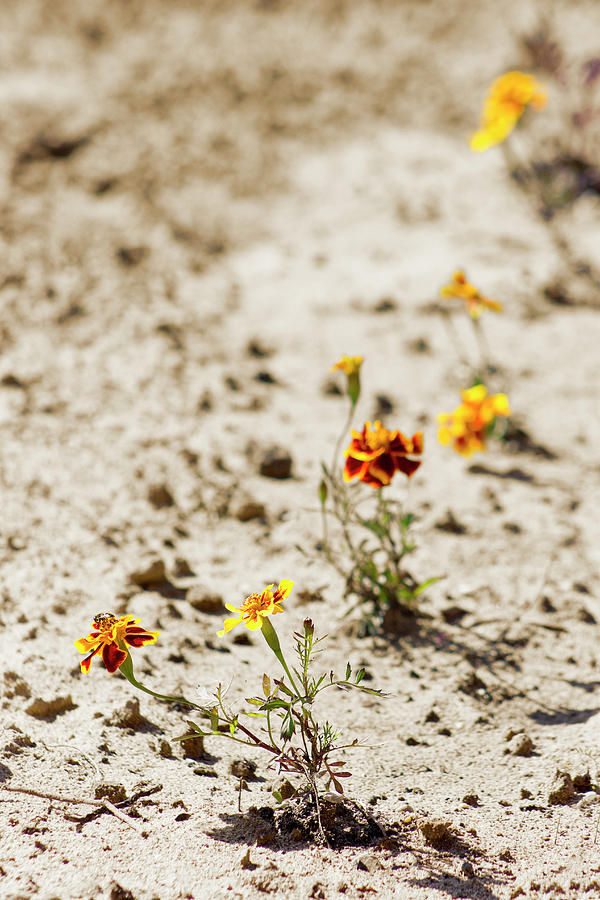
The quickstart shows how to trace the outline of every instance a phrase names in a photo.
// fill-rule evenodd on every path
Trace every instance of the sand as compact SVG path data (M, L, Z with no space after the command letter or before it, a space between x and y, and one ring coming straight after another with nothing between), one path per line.
M598 783L599 470L600 293L558 254L555 233L509 176L501 148L474 155L467 146L489 83L502 71L533 66L525 42L548 16L573 67L597 51L597 3L329 0L197 3L10 0L0 9L0 196L1 631L0 892L5 898L243 898L278 892L288 898L600 897L599 796L584 785L565 805L548 802L557 770ZM98 664L84 677L73 644L100 610L134 614L162 634L155 646L135 651L136 672L151 689L175 693L232 681L232 698L257 692L264 670L278 674L258 633L245 645L216 637L223 616L199 611L191 602L212 595L232 604L282 577L296 582L285 613L274 620L286 649L306 615L328 635L322 670L364 665L385 699L331 691L322 714L370 746L348 754L347 793L384 823L400 822L403 840L386 848L331 848L289 839L258 847L252 806L275 805L269 790L278 778L265 757L214 737L205 741L206 759L187 759L173 738L185 732L186 712L144 695ZM330 367L344 353L365 356L355 425L375 416L381 394L388 400L387 426L425 434L424 463L408 485L398 477L388 491L416 515L411 571L419 578L445 576L426 591L420 608L428 617L412 636L358 638L343 581L315 548L320 536L317 484L347 415L344 397L329 393ZM495 368L488 387L508 394L515 419L538 448L497 445L467 461L436 441L436 415L454 408L468 375L440 312L439 289L459 266L505 309L482 319ZM597 195L587 195L559 213L555 223L575 254L592 261L600 230ZM549 133L567 138L560 85L552 85L547 112L532 113L513 146L549 150ZM119 786L136 801L83 822L101 785ZM291 478L262 477L261 460L275 446L292 457ZM244 754L259 764L238 812L238 782L229 767ZM133 585L130 577L158 559L164 563L167 581L153 590ZM438 818L452 824L453 840L440 849L427 844L421 826ZM119 711L137 697L146 730L118 728ZM453 320L469 356L478 357L468 319L458 308ZM38 719L27 712L34 700L57 701L60 713ZM575 293L572 303L550 302L547 289L558 282ZM82 802L72 803L14 791L19 788ZM449 510L462 529L445 529Z

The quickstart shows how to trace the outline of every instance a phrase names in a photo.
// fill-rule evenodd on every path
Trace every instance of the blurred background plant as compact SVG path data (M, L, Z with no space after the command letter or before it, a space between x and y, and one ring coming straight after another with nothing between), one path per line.
M600 54L568 59L562 47L557 27L547 17L533 31L520 37L524 64L534 75L518 72L507 73L496 80L489 93L483 116L498 82L512 74L532 80L536 90L529 101L523 103L521 114L531 105L544 110L534 116L527 113L522 117L528 121L516 127L522 114L516 116L512 127L503 136L499 127L496 140L477 141L478 131L471 139L471 149L484 150L497 144L501 147L510 177L528 198L535 213L546 225L555 249L559 267L545 287L544 294L547 300L556 305L581 305L599 308L600 269L594 261L593 250L573 241L570 214L588 198L596 209L600 190Z

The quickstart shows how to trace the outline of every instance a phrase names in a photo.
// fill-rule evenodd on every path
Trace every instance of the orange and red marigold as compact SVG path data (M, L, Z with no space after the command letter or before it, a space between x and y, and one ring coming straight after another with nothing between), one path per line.
M282 580L276 589L272 583L259 593L254 593L247 597L240 608L225 603L227 609L239 615L226 619L222 630L217 633L221 637L239 624L245 625L248 629L256 631L261 629L264 618L272 614L283 612L281 604L289 595L295 582L288 580Z
M389 485L395 473L399 471L410 477L421 466L421 461L410 458L423 452L423 437L422 432L415 433L412 438L408 438L398 430L390 431L382 425L380 421L375 421L372 428L370 422L365 422L362 432L352 431L352 442L345 452L346 459L343 475L345 482L357 478L375 488L380 488Z
M90 670L93 657L100 653L108 671L113 673L118 669L128 656L128 647L141 647L147 644L155 643L160 632L151 632L138 625L140 619L128 614L118 618L111 613L101 613L96 615L92 623L94 630L86 637L82 637L75 642L75 647L79 652L88 654L81 662L81 670L86 673Z
M510 408L506 394L488 395L486 387L480 384L461 392L463 402L450 414L442 413L438 415L438 439L441 444L446 445L452 444L455 451L464 456L470 456L473 452L486 451L486 438L493 428L496 416L510 416Z

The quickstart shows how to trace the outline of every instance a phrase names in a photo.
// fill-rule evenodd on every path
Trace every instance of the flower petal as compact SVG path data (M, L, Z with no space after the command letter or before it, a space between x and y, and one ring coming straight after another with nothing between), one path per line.
M217 633L219 637L223 636L235 627L242 622L242 614L238 618L227 618L224 622L222 630Z
M103 660L107 670L111 673L114 673L124 661L127 657L127 652L121 649L114 643L105 644L102 651Z
M276 602L280 602L288 597L292 590L294 585L294 582L290 580L281 580L279 584L278 588L276 592L277 596Z
M129 626L124 637L126 643L134 647L139 647L156 642L160 632L149 632L138 626Z

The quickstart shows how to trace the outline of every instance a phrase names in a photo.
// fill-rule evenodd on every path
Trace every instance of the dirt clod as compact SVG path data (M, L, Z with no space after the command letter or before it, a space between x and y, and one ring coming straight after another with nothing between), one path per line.
M259 471L262 476L270 478L283 480L291 477L292 469L292 459L289 453L283 449L274 447L266 451L260 464Z
M266 516L266 509L263 503L252 501L247 501L238 507L235 513L235 517L241 522L245 522L257 519L264 519Z
M567 772L557 771L548 796L548 803L551 805L567 805L575 796L575 788L571 777Z
M138 698L127 701L122 709L115 712L110 720L110 724L116 727L130 729L137 732L156 732L160 730L157 726L140 713L140 706Z
M448 845L453 839L453 828L451 822L439 819L427 820L420 823L419 828L427 844L436 848L439 848Z
M200 735L195 735L180 742L184 752L184 758L188 758L194 760L199 760L207 758L204 746L203 737Z
M197 585L190 588L186 598L192 607L199 611L210 614L223 614L226 610L221 596L210 592L204 586Z
M171 507L175 505L175 500L169 488L164 484L159 484L157 485L152 485L148 490L148 501L155 509L159 509Z
M127 798L127 794L123 785L117 784L104 784L96 787L94 795L96 799L106 799L115 804L122 802Z
M60 696L48 701L37 697L25 710L27 714L33 717L50 721L54 721L56 717L67 711L77 708L77 704L73 703L71 695Z
M164 581L166 577L166 568L163 559L156 559L148 563L144 568L132 572L129 577L131 582L141 587L147 587L158 582Z
M243 759L233 760L230 766L230 772L233 776L247 780L252 778L255 774L258 765L252 760Z
M532 755L534 745L530 736L524 733L520 733L513 736L509 742L508 751L512 756L528 757Z

